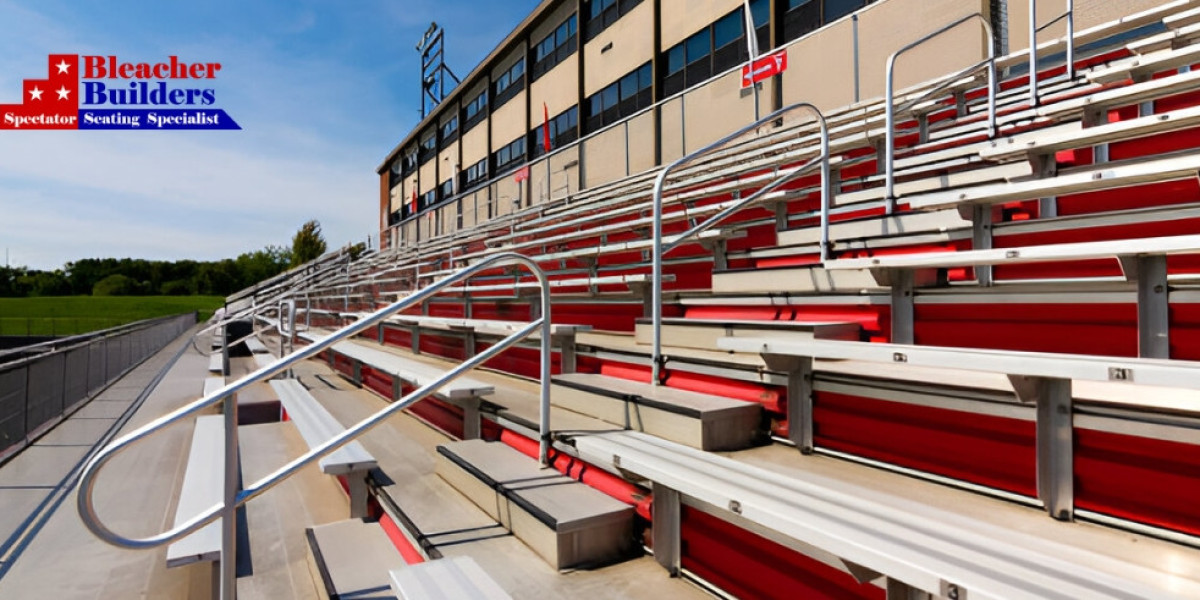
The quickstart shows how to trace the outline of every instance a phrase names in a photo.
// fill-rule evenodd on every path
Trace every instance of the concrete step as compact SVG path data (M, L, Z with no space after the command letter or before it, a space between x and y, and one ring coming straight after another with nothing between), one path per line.
M856 293L867 291L879 292L885 290L876 281L868 271L829 271L813 264L791 267L714 270L712 277L712 292L720 294L756 293L806 293L829 292Z
M635 547L632 528L633 508L554 470L541 468L538 462L502 443L479 440L467 440L438 446L436 473L537 553L551 566L558 569L599 565L627 558Z
M860 339L861 325L857 323L843 322L769 321L737 320L706 320L679 318L663 319L662 335L663 345L704 350L715 350L717 340L724 337L770 337L774 339L832 339L856 341ZM636 321L635 340L641 344L653 344L653 320L643 318Z
M394 600L398 597L392 591L389 572L406 567L405 563L380 526L360 519L349 519L306 529L305 533L314 559L330 599L377 600Z
M460 556L452 558L425 562L390 572L392 587L400 600L458 600L462 599L483 600L511 600L511 596L506 592L469 556Z
M734 450L750 447L759 436L761 427L761 404L599 375L575 373L557 376L554 380L556 386L552 394L552 404L618 425L703 450Z

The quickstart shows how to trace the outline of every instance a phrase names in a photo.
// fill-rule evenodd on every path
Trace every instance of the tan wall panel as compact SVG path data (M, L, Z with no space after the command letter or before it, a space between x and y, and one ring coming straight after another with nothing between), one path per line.
M548 193L547 182L547 161L543 159L530 166L530 178L535 203L543 203L552 198L561 198L569 193L573 193L579 190L578 172L579 144L554 153L549 160L549 177L551 184ZM566 166L571 163L577 163L571 166Z
M676 98L661 104L661 150L663 165L683 156L683 134L682 111L683 102L681 98Z
M422 195L435 188L438 183L436 167L437 167L437 158L429 160L419 168L420 186L417 194Z
M692 152L754 121L754 98L751 90L742 90L740 86L741 78L740 72L731 72L704 85L690 90L683 96L685 115L685 152Z
M653 58L653 2L642 2L636 7L586 45L584 51L584 58L586 66L584 89L585 96L590 96ZM602 54L602 49L609 44L613 46Z
M865 9L859 18L860 50L860 66L862 99L884 96L886 63L892 53L922 36L973 12L981 12L986 18L988 2L984 0L891 0ZM971 20L903 55L896 64L896 89L900 90L950 73L985 58L988 41L980 23ZM852 44L846 44L846 53L852 53ZM850 21L839 24L849 29Z
M584 154L586 161L584 172L586 179L586 184L589 188L612 181L625 175L625 134L623 126L618 125L610 128L585 140Z
M842 22L820 30L795 42L788 47L788 70L782 75L783 105L804 101L813 103L823 111L827 111L851 104L854 98L853 79L853 41L852 24Z
M720 17L743 5L743 0L662 0L662 50L668 49L702 28L712 23Z
M489 123L492 130L492 152L510 143L527 132L528 128L524 114L525 110L525 92L521 92L512 98L503 106L492 114Z
M460 136L460 141L462 148L463 168L470 166L485 158L489 155L490 150L487 143L488 123L482 123L477 125L464 135Z
M468 228L487 220L487 196L486 187L485 189L464 196L463 201L463 227Z
M499 216L510 214L513 212L517 200L519 197L523 207L527 204L528 199L524 197L524 184L519 184L514 181L511 174L491 185L492 191L493 204L495 208L493 214Z
M554 117L563 111L579 103L578 88L579 71L577 57L573 55L534 82L530 90L530 125L540 125L543 121L543 103L546 103L550 116ZM509 102L516 102L520 95Z
M1075 0L1075 26L1077 31L1089 28L1119 19L1123 16L1143 11L1164 4L1163 0L1125 0L1118 2L1110 0ZM1028 4L1027 0L1018 0L1009 3L1008 11L1009 19L1009 51L1014 52L1028 48L1029 37ZM1038 23L1042 25L1065 11L1065 0L1039 0L1038 5ZM1065 35L1065 22L1060 22L1039 33L1039 40L1046 41Z
M439 162L439 183L448 179L453 176L456 171L464 169L464 165L459 164L459 142L455 141L439 152L437 159Z
M655 142L654 119L653 111L646 111L630 120L628 125L630 154L629 161L629 168L630 174L642 172L655 167Z

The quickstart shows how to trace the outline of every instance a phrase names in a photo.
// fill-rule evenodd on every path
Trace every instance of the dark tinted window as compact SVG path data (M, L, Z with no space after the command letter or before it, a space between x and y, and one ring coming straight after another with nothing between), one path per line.
M709 31L705 29L687 39L686 43L686 60L689 65L708 56L711 48Z
M744 27L741 11L735 11L717 21L713 26L713 46L719 49L737 40L741 39Z

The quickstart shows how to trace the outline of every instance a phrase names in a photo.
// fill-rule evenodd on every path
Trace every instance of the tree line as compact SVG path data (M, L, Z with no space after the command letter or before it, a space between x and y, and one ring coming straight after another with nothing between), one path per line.
M0 266L0 297L95 295L99 296L208 295L226 296L280 273L289 268L309 261L325 253L327 247L316 220L304 224L293 238L291 247L269 245L261 250L241 254L235 258L216 261L162 261L127 258L91 258L66 263L61 269L46 271L17 267Z

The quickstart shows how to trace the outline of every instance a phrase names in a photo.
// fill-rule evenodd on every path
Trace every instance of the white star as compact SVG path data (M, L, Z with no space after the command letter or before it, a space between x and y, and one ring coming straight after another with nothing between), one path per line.
M35 86L34 88L29 91L32 100L40 100L42 96L43 92L42 90Z
M64 86L59 88L56 92L59 100L66 100L69 95L70 91Z
M61 74L68 73L70 65L63 59L56 65L55 65L58 69L58 73Z

